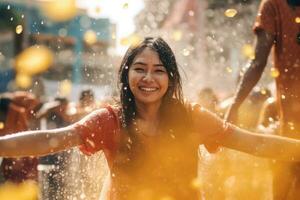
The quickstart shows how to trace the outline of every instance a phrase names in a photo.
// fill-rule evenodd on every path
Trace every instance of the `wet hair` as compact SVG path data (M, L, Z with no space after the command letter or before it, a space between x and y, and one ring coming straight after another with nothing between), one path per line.
M129 83L128 76L129 69L133 62L136 56L140 54L145 48L149 48L158 53L159 58L166 70L169 78L169 86L166 93L163 98L162 107L167 107L165 106L175 101L183 104L182 84L177 64L174 53L169 46L161 37L156 38L148 37L142 41L138 44L129 48L126 53L121 63L119 70L119 78L120 100L122 112L122 124L124 128L130 126L136 114L135 99L129 87Z

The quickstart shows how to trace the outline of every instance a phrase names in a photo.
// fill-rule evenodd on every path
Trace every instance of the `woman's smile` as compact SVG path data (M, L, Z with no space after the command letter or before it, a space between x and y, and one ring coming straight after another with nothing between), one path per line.
M142 52L137 55L129 69L128 80L129 78L129 85L130 89L134 96L137 103L160 103L163 97L166 93L168 88L169 80L168 74L165 68L161 62L157 53L150 48L145 48Z

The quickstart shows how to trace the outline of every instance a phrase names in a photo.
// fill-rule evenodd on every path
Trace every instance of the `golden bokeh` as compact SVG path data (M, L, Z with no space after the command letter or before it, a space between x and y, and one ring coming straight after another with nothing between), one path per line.
M262 95L266 95L267 93L266 89L261 89L260 91Z
M280 73L278 69L273 67L272 67L270 71L270 73L271 77L275 78L279 77Z
M23 26L21 25L17 25L16 28L16 32L17 34L21 34L23 31Z
M295 22L299 24L300 22L300 17L296 17L295 20Z
M255 54L253 46L249 44L245 44L242 48L242 52L245 57L249 59L253 59L255 58Z
M26 49L17 56L15 62L15 68L18 74L19 73L30 75L33 75L38 74L45 71L53 64L54 60L54 56L51 50L44 46L41 46L35 45Z
M77 15L78 10L76 4L76 0L62 0L64 1L58 0L48 0L44 2L43 1L42 7L41 7L44 14L50 19L54 21L65 21L69 20L73 18Z
M139 44L142 40L142 39L139 35L135 34L133 34L129 36L121 39L120 42L121 45L126 46L135 46Z
M16 85L21 88L25 89L30 87L32 84L32 80L31 76L30 76L26 74L18 73L16 76L15 81Z
M13 183L7 182L1 185L0 190L0 199L3 200L34 200L38 198L38 186L36 182L32 181L26 181L19 184L15 184Z
M111 34L111 37L114 41L116 38L116 33L114 32Z
M91 45L96 43L97 41L97 35L93 30L89 30L85 32L84 36L84 40L87 44Z
M226 70L228 73L232 73L233 70L232 67L228 66L227 68L226 66Z
M182 32L180 30L176 30L174 31L173 31L172 35L172 39L176 41L180 41L182 38Z
M66 79L66 80L61 81L59 85L59 94L62 96L69 96L71 94L72 88L72 82L70 80Z
M237 13L237 10L235 9L227 9L224 13L225 16L231 18L235 17Z
M4 122L0 122L0 131L2 128L3 130L5 126Z

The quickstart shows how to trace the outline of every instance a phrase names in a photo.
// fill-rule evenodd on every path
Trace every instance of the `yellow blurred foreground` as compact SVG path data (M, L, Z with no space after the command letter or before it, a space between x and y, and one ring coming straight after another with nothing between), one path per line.
M0 199L3 200L37 200L38 198L38 185L36 182L32 181L25 181L24 183L18 184L7 182L4 184L0 186Z

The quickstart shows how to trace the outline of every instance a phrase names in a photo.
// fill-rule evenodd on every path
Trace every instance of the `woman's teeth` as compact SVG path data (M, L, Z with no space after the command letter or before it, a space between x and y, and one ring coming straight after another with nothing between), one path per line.
M139 88L142 90L148 92L152 92L157 90L157 88L141 87Z

